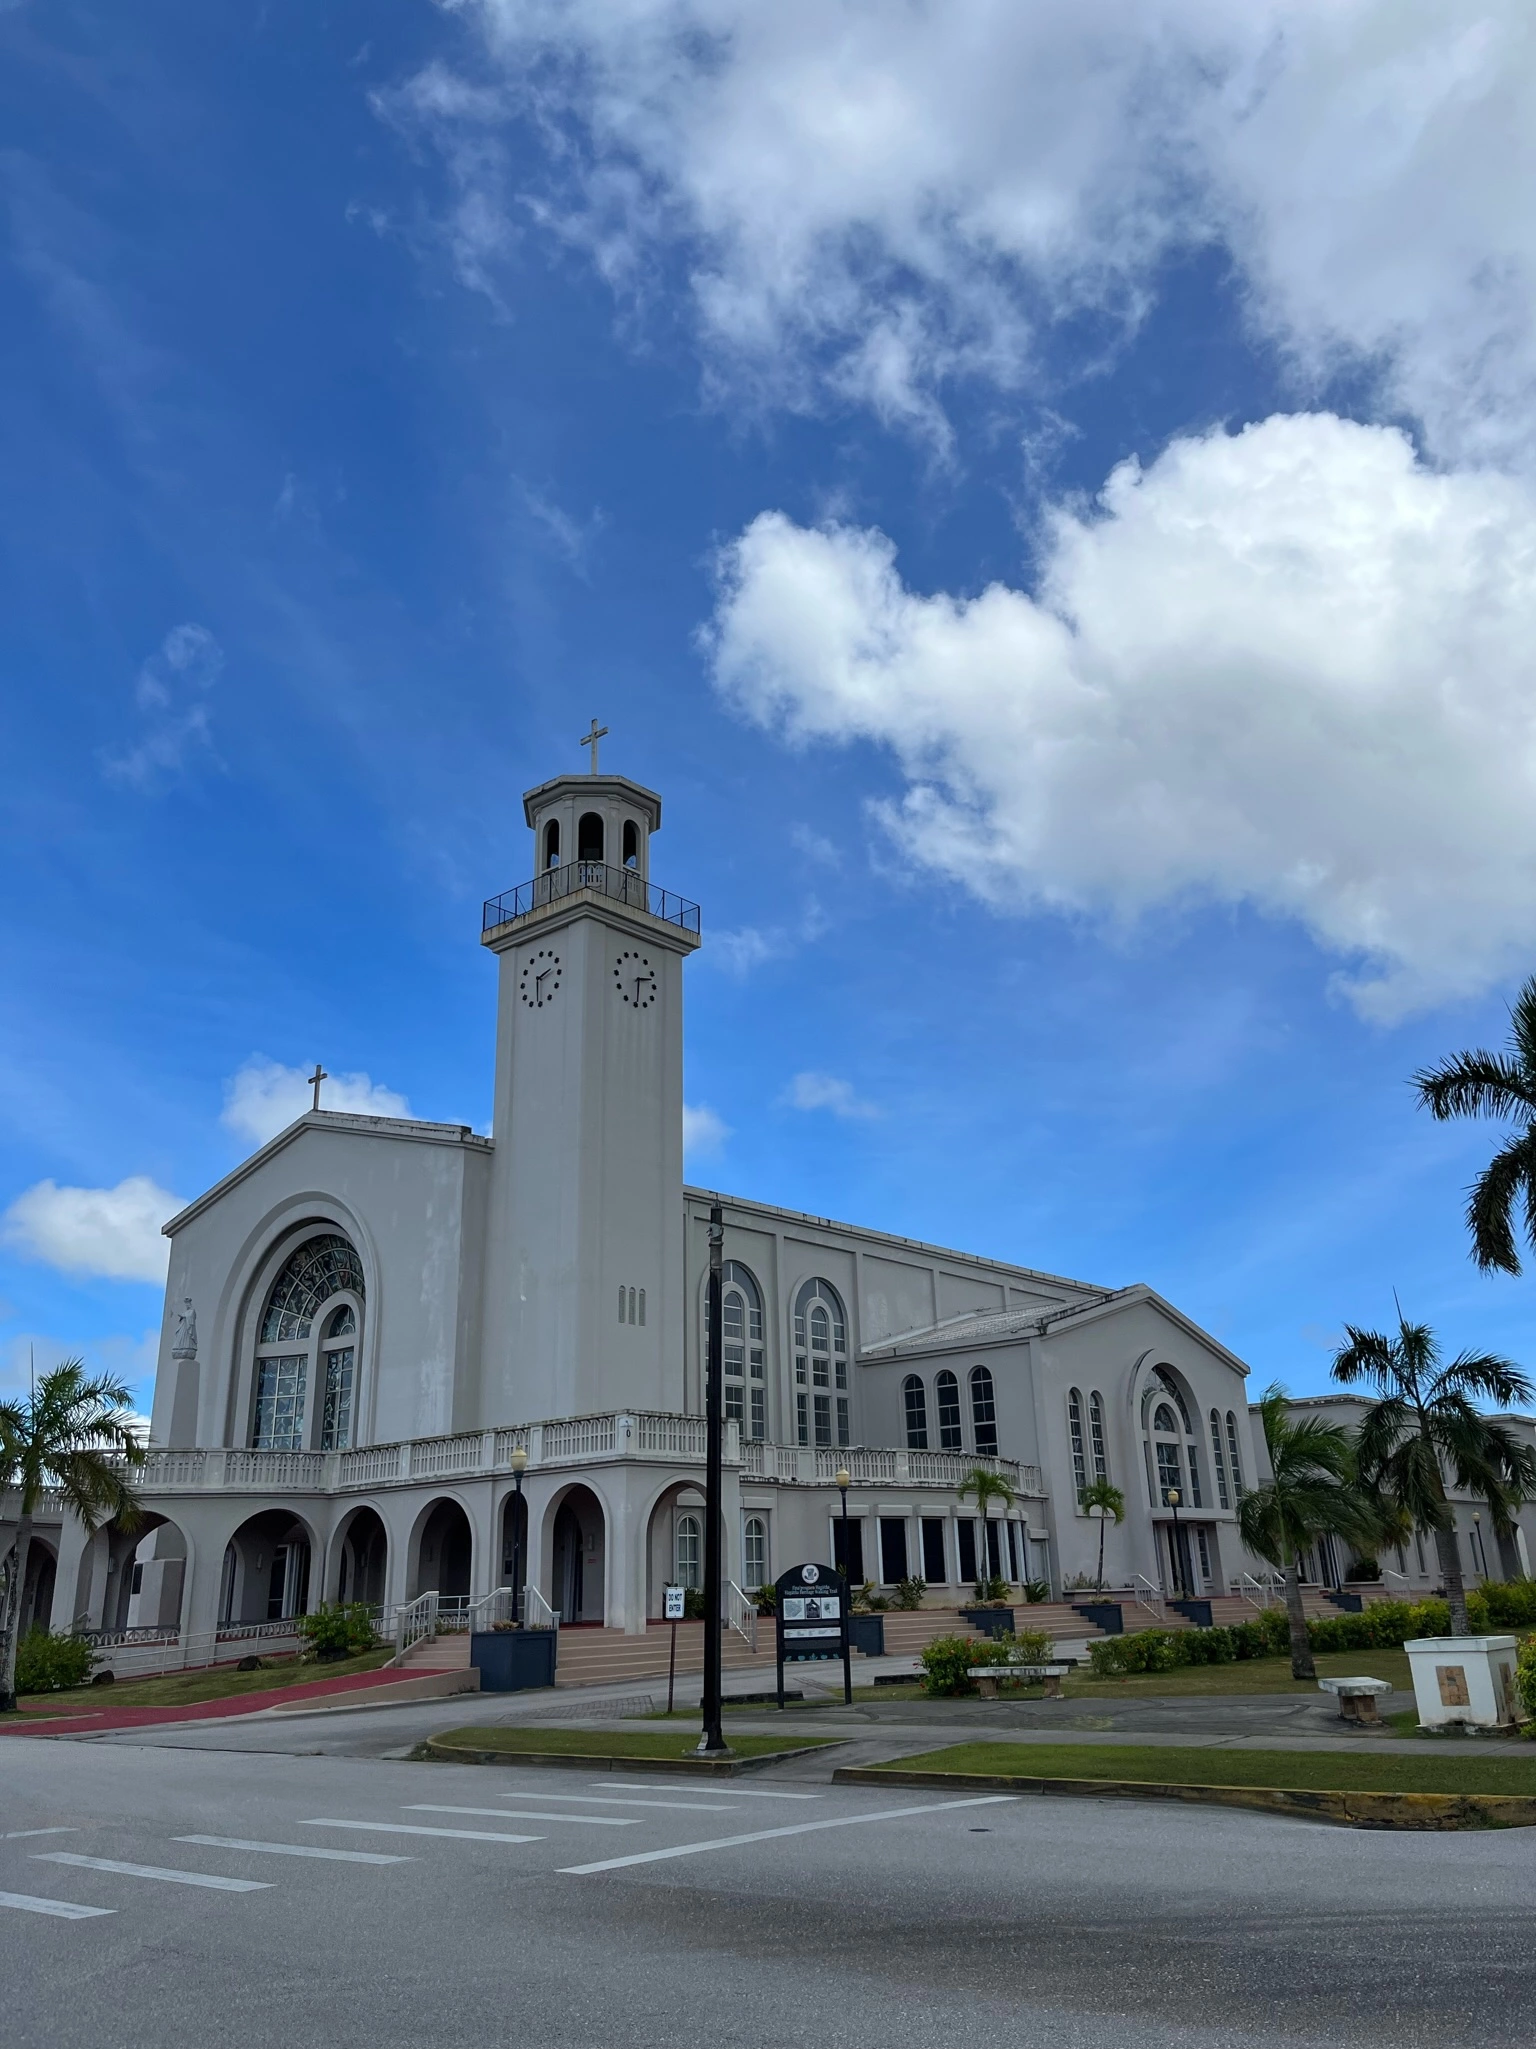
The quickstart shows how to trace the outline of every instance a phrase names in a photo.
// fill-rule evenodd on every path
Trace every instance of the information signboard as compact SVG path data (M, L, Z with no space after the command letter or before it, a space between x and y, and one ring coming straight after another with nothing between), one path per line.
M786 1661L841 1658L844 1670L845 1700L852 1700L846 1578L833 1566L806 1562L781 1575L775 1583L775 1603L778 1704L784 1705L783 1667Z

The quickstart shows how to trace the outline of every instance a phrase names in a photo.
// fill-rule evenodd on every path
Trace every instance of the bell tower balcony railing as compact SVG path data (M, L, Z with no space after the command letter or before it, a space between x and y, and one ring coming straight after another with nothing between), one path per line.
M633 868L611 866L603 862L578 860L548 869L525 884L486 901L483 908L482 937L487 938L535 912L584 892L622 904L698 937L700 933L700 906L653 884Z

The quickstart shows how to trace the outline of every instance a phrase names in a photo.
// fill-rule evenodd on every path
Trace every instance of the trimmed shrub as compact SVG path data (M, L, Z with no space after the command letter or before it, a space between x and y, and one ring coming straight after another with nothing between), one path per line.
M995 1576L979 1579L973 1588L973 1605L1006 1605L1009 1597L1009 1583L1002 1578Z
M78 1636L54 1635L38 1624L21 1638L17 1648L16 1691L21 1696L83 1686L88 1680L96 1655L90 1643Z
M1001 1666L1016 1663L1030 1664L1048 1662L1054 1646L1048 1632L1024 1630L1006 1633L987 1640L992 1655L973 1661Z
M928 1584L921 1577L911 1576L896 1582L894 1597L894 1605L898 1610L913 1611L921 1609Z
M1527 1722L1536 1725L1536 1634L1523 1640L1517 1654L1517 1686ZM1536 1726L1530 1732L1536 1735Z
M322 1603L316 1610L296 1619L296 1629L306 1646L301 1656L322 1661L344 1658L372 1650L377 1642L373 1609L366 1603L336 1604Z
M1536 1580L1522 1579L1507 1582L1489 1584L1468 1597L1469 1618L1472 1614L1474 1601L1478 1603L1485 1614L1487 1627L1493 1631L1507 1632L1536 1630Z

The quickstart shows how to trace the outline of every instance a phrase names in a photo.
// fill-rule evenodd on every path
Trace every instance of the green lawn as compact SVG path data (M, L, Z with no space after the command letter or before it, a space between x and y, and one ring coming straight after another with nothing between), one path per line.
M34 1714L100 1710L121 1706L168 1706L187 1705L380 1669L394 1653L390 1646L347 1659L323 1663L286 1658L266 1663L256 1672L238 1672L233 1666L183 1672L96 1687L91 1686L24 1697L24 1710Z
M1320 1694L1315 1681L1297 1681L1291 1677L1288 1654L1277 1657L1101 1679L1085 1668L1062 1682L1067 1698L1098 1700L1277 1694ZM1316 1654L1318 1676L1372 1676L1387 1680L1397 1691L1412 1697L1412 1684L1407 1657L1400 1649ZM919 1682L908 1686L855 1686L854 1701L897 1701L927 1698ZM1044 1693L1040 1684L1014 1688L1005 1698L1040 1699Z
M694 1755L696 1744L680 1742L678 1731L656 1734L618 1730L528 1727L520 1726L464 1727L433 1736L433 1743L517 1756L531 1754L672 1759ZM731 1735L730 1748L742 1756L756 1756L791 1749L811 1749L840 1739L804 1735L796 1737Z
M1363 1792L1536 1795L1536 1756L1526 1752L1480 1756L1349 1751L1299 1752L1170 1747L1009 1743L960 1744L893 1761L886 1769L1043 1778L1128 1781L1151 1784L1218 1785Z

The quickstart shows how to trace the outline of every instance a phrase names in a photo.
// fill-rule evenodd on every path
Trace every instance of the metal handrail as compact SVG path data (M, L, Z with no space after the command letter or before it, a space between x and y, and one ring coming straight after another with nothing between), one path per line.
M727 1580L724 1588L725 1610L724 1620L755 1653L757 1646L757 1607L735 1582Z
M1133 1573L1130 1586L1130 1590L1136 1603L1160 1620L1167 1620L1162 1588L1140 1573Z
M603 862L579 860L548 869L528 882L483 903L482 934L494 931L568 896L587 891L616 900L696 935L701 931L699 905L652 884L635 869L611 866Z
M396 1618L395 1639L397 1660L417 1643L436 1633L439 1596L435 1589L419 1595L416 1600L398 1610Z
M560 1614L542 1594L538 1588L530 1583L523 1590L524 1626L530 1628L549 1628L558 1631L560 1624Z

